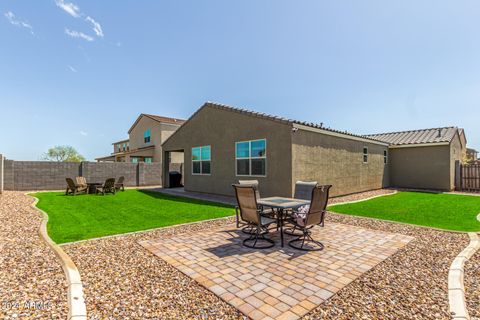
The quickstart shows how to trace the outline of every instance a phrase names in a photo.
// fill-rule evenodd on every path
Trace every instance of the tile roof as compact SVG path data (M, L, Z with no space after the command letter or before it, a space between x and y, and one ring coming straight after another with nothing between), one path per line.
M370 137L382 141L386 142L392 145L426 144L430 143L434 143L449 142L452 140L459 128L451 126L453 127L446 127L425 129L415 130L396 132L384 133L368 135Z
M135 127L142 117L147 117L155 121L164 123L181 125L186 121L182 119L180 119L167 117L149 114L145 114L143 113L139 115L139 116L131 127L128 132L130 134L134 127Z
M143 115L153 119L159 122L169 123L178 124L182 125L185 121L186 120L175 118L167 117L155 115L147 114L141 114Z
M351 133L347 131L336 130L329 127L324 127L322 123L317 123L301 121L277 116L265 113L252 111L247 109L235 107L223 104L208 101L198 110L193 114L191 118L202 109L207 106L219 109L227 110L239 113L271 120L288 124L296 124L310 127L350 136L374 141L375 142L384 142L374 137L363 135L359 135Z

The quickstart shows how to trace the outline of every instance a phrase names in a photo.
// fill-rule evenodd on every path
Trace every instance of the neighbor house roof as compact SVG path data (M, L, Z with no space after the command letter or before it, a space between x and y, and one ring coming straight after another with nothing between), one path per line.
M368 135L370 137L382 141L384 141L392 145L410 145L427 144L450 143L459 129L459 128L451 126L453 127L446 127L425 129L415 130L396 132L384 133Z
M143 117L147 117L151 119L160 123L174 124L178 125L182 125L185 121L186 120L175 118L167 117L155 115L141 113L129 130L128 133L130 133L140 120Z
M301 121L277 116L265 113L253 111L247 109L235 107L223 104L208 101L194 113L190 117L185 123L187 122L203 109L208 107L217 109L230 111L238 113L256 117L287 124L302 126L311 128L316 129L320 132L323 131L334 133L338 135L346 138L350 137L364 139L373 143L386 144L385 142L370 136L360 135L355 134L345 131L338 130L323 126L323 123L317 124L317 123ZM176 134L174 134L166 139L164 143L168 141L172 137Z

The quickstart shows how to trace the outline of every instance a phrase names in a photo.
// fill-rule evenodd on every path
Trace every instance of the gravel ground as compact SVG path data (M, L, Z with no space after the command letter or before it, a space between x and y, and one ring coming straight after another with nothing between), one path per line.
M465 278L464 283L466 291L467 306L470 316L474 319L480 319L480 249L473 257L466 262L464 272Z
M81 273L85 290L87 307L90 319L242 319L242 315L235 309L198 284L140 246L137 242L141 240L155 239L188 232L198 232L216 226L234 223L232 218L211 222L161 229L142 233L82 242L63 246L64 250L71 256ZM447 289L447 276L449 267L454 258L468 243L468 236L464 234L445 232L369 219L329 214L326 221L357 225L368 228L411 235L416 238L396 254L365 274L306 316L305 319L449 319ZM380 190L333 199L332 203L355 200L389 192L389 190ZM479 307L478 302L472 308Z
M327 221L354 225L372 229L380 230L408 235L415 237L408 245L373 269L363 275L304 318L307 319L450 319L448 307L448 273L451 262L469 243L468 235L460 233L448 232L387 222L364 218L356 218L344 215L330 214ZM475 307L480 308L478 301Z
M38 231L42 219L41 214L30 206L34 200L20 192L5 192L0 197L0 304L0 319L67 319L67 291L65 275L54 254L40 238Z

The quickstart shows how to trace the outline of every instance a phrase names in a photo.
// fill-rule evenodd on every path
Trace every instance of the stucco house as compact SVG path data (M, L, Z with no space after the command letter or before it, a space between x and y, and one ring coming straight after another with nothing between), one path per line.
M320 125L281 118L215 103L207 102L197 111L171 136L163 144L164 160L163 185L168 188L168 161L171 152L184 152L184 182L185 190L227 195L233 195L231 184L241 179L256 179L260 181L260 192L264 195L291 196L296 180L315 180L321 183L333 184L332 194L336 195L352 193L381 188L389 185L388 161L388 143L376 139L325 128Z
M466 152L466 139L464 134L464 130L456 127L443 127L437 128L416 130L369 135L369 137L389 143L390 165L389 163L390 179L389 185L393 187L426 189L445 190L453 190L455 186L455 162L464 159Z
M207 102L200 108L162 144L163 159L163 186L169 188L168 173L172 153L184 152L184 190L224 195L233 195L231 184L241 179L259 179L261 196L291 196L297 180L317 181L322 184L333 184L331 195L336 196L393 186L400 187L452 190L454 182L454 162L461 159L465 149L465 142L463 130L453 127L401 132L363 136L327 128L322 125L292 120L211 102Z
M164 141L184 123L184 120L162 116L141 113L137 118L128 131L129 138L112 143L113 147L113 152L108 156L96 158L97 161L106 162L104 161L115 162L145 162L149 163L154 162L161 162L162 156L162 150L161 146ZM183 161L182 155L176 155L176 162Z

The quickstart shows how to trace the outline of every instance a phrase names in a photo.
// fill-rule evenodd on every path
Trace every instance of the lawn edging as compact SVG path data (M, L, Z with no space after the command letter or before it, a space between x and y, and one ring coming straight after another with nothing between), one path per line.
M398 193L397 189L392 191L394 192L382 194L366 198L357 200L348 201L340 202L332 204L330 205L332 206L348 204L361 202L370 200L376 198L388 196L394 195Z
M39 234L42 239L52 250L56 256L65 273L68 287L67 292L67 302L69 311L68 314L68 319L77 320L87 320L87 313L82 284L80 274L76 266L69 256L50 238L47 231L48 215L47 213L36 206L39 201L39 199L26 192L26 195L35 199L31 206L42 214L43 218L39 230Z
M469 232L470 242L468 246L455 258L450 267L448 278L448 285L449 307L452 319L465 320L469 320L470 316L467 309L464 284L464 265L467 260L471 258L480 247L480 238L478 234L474 232Z
M102 240L106 239L119 237L131 235L140 234L146 233L158 230L184 226L193 225L211 221L213 221L230 219L234 218L234 215L230 216L215 218L184 223L178 224L159 227L151 228L143 230L133 231L129 232L110 235L99 237L92 238L81 240L63 243L59 244L59 246L65 246L77 244L87 242L98 240Z

